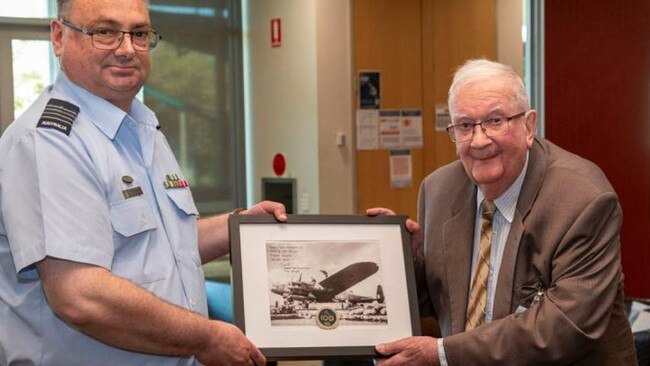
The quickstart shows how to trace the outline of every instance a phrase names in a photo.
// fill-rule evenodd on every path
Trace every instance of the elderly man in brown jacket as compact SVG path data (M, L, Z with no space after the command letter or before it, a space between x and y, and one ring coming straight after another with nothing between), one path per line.
M376 346L379 353L390 356L379 361L377 365L574 365L636 365L632 336L623 307L623 276L621 271L619 233L623 216L616 193L601 170L594 164L535 136L537 113L530 109L522 79L507 66L485 60L471 60L457 70L449 94L449 105L452 121L448 130L461 159L435 171L422 182L419 195L418 224L410 221L409 228L423 240L417 255L421 309L437 317L443 338L412 337ZM392 213L384 208L369 209L370 214Z

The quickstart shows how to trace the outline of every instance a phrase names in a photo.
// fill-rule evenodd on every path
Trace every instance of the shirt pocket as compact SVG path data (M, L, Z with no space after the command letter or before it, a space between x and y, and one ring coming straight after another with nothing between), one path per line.
M174 204L176 208L186 215L198 216L198 211L193 200L193 198L189 189L185 188L183 189L174 188L166 190L167 195Z
M125 237L130 237L148 230L156 228L156 221L154 213L151 207L144 198L141 196L112 203L110 207L110 213L113 229L118 233Z

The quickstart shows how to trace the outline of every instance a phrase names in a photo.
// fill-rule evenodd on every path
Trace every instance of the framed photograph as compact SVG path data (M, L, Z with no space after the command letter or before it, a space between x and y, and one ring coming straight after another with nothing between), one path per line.
M235 323L269 360L345 358L371 358L376 356L374 345L420 334L420 327L409 233L405 228L405 216L318 215L289 215L286 223L277 222L271 215L230 215L229 222Z

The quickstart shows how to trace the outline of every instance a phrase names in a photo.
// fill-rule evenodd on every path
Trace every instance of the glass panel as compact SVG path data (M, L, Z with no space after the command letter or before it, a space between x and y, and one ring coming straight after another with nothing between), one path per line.
M14 117L20 116L35 100L45 87L52 82L54 76L51 70L58 69L58 65L55 67L51 67L50 62L57 59L50 57L53 53L50 41L44 40L30 40L14 39L12 42L12 48L14 95Z
M242 90L241 79L241 54L238 50L241 43L241 24L238 7L239 1L230 0L198 1L173 2L152 0L150 8L153 27L162 34L163 40L152 53L152 71L144 89L144 102L156 112L164 132L192 188L195 200L201 214L229 211L243 204L243 196L239 197L244 184L238 172L243 170L242 146L243 140L235 132L243 123L239 110L242 97L237 92Z
M48 18L49 0L0 0L0 16L9 17L39 18Z

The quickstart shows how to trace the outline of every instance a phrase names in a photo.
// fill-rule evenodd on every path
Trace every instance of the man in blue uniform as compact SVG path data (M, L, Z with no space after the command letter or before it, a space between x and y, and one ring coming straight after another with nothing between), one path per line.
M3 133L0 144L0 365L121 365L264 364L266 359L234 325L208 319L201 264L228 252L227 214L196 220L198 214L185 179L161 131L154 113L134 98L149 73L149 50L155 47L159 38L151 28L146 0L59 0L59 17L51 22L51 38L62 70L54 84L46 89L36 102ZM251 214L274 214L278 220L286 220L283 205L264 201L245 212Z

